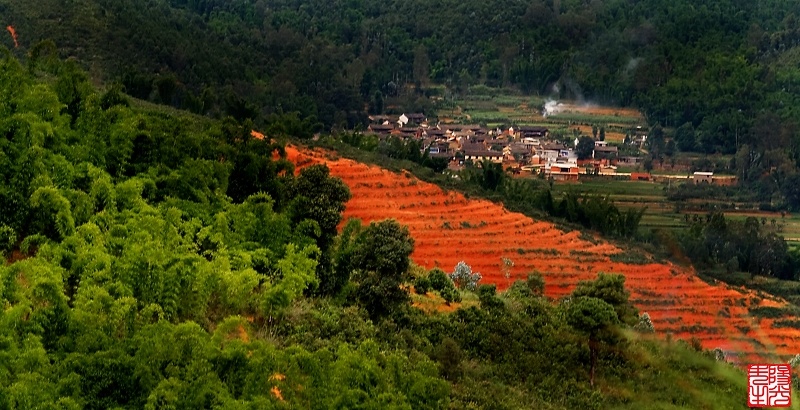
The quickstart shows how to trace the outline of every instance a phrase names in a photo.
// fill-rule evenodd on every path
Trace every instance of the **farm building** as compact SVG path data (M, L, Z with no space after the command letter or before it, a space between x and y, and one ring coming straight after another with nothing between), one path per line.
M721 186L731 186L736 185L738 179L734 176L714 176L712 172L695 172L692 177L694 184L705 183Z
M541 145L541 140L536 138L532 138L528 137L529 138L522 138L521 141L522 143L531 145L533 147L537 147Z
M565 163L563 164L557 164L551 165L549 174L554 181L578 181L579 173L579 167L574 163Z
M714 185L723 186L732 186L737 184L737 178L734 176L717 176L713 177L712 182Z
M390 124L370 124L368 127L368 131L378 135L382 135L385 136L390 134L394 130L394 126Z
M446 136L446 132L443 130L436 128L429 128L424 131L424 132L427 136L437 138L442 138Z
M525 145L517 143L513 143L503 148L503 153L507 159L512 160L510 159L518 160L522 162L526 162L529 161L532 155L532 149Z
M594 151L594 159L613 159L617 157L618 148L614 146L595 146Z
M693 177L693 183L695 184L706 183L711 184L713 181L713 172L701 172L697 171L699 172L694 172Z
M409 113L411 114L406 114L407 120L408 118L408 123L417 124L422 124L422 123L427 121L427 119L423 113Z
M474 163L480 162L486 160L497 163L502 163L503 159L503 152L487 150L480 144L465 144L463 148L465 160L470 160Z
M600 165L598 169L599 176L600 175L615 175L617 170L617 167L612 165Z
M617 165L636 165L641 163L642 161L642 157L623 156L619 157L616 161Z
M502 150L509 146L511 142L505 139L486 139L484 142L485 147L488 149Z
M548 136L549 132L548 128L544 127L530 126L520 126L517 131L518 137L523 138L543 138Z

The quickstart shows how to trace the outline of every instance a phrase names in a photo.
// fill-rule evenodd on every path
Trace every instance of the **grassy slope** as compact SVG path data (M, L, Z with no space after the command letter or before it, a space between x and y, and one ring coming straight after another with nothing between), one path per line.
M635 365L614 369L617 373L600 369L597 382L598 402L602 402L605 409L633 410L662 409L746 409L747 377L741 369L713 360L708 352L699 352L684 341L671 341L627 331L625 335L629 343L628 356L635 358ZM424 296L413 295L414 305L430 314L448 314L457 308L477 305L475 294L463 292L464 302L460 304L445 305L439 296L432 292ZM505 395L498 395L498 408L514 408L511 403L526 399L526 394L503 385L474 385L470 380L454 385L456 396L469 394L468 390L475 388L492 388ZM478 379L485 378L480 374L491 371L479 363L474 363L466 371L471 378ZM536 408L548 409L560 408L544 401L530 404ZM794 409L800 408L797 399L793 396ZM602 366L613 366L605 362Z

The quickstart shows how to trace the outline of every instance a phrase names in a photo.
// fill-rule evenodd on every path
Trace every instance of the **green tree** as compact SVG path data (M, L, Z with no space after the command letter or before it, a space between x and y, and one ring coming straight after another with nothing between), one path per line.
M489 160L483 160L480 164L481 169L480 182L481 187L487 190L495 191L502 185L505 180L506 176L501 164L493 162Z
M296 225L306 219L316 221L320 228L320 234L316 242L321 252L321 256L317 270L319 285L318 292L325 294L332 294L338 292L344 283L335 278L332 263L331 248L337 233L337 227L341 219L345 204L351 197L349 189L341 180L330 176L330 171L326 165L313 165L301 170L299 176L287 186L289 194L292 199L290 206L290 213L293 221Z
M372 103L372 112L378 114L382 114L384 111L384 100L383 93L378 90L373 94Z
M414 50L413 73L414 81L424 86L429 82L430 62L426 48L423 44L419 44Z
M17 239L17 235L13 228L3 224L0 224L0 253L3 257L7 257L9 252L13 249L16 243Z
M302 295L303 291L316 280L315 269L317 264L318 250L315 246L307 247L298 251L294 244L288 244L285 256L277 264L280 274L280 280L267 286L263 294L262 308L267 316L273 317L289 306L295 299Z
M439 364L440 368L440 372L445 379L451 381L456 381L460 379L463 373L462 364L464 357L463 353L458 343L452 337L446 337L442 340L441 344L436 347L433 357Z
M123 95L124 90L122 85L118 83L115 83L103 94L100 100L100 106L105 110L115 106L123 106L128 107L130 104L129 100Z
M664 154L669 157L673 157L673 156L675 152L676 145L673 139L670 139L666 144L664 151Z
M675 139L677 146L680 151L685 152L694 151L696 148L696 140L694 126L693 128L692 124L687 122L682 125L676 129L675 134Z
M583 297L592 297L600 299L612 306L621 322L631 325L635 324L638 319L638 314L637 310L630 301L630 293L625 287L625 276L618 274L608 274L600 272L595 280L591 281L580 281L571 295L576 298Z
M373 222L357 236L352 253L352 265L358 272L358 298L373 318L378 318L394 312L401 306L409 301L407 290L400 288L410 264L409 258L414 246L414 241L411 237L407 227L400 225L396 220L385 220L380 222Z
M652 157L648 156L643 161L643 167L646 172L651 172L653 168L653 161Z
M63 110L70 116L73 125L76 122L79 116L83 103L92 92L91 87L88 81L88 76L80 69L75 61L69 61L62 64L59 70L58 77L54 87L61 102L67 106Z
M545 288L545 282L543 276L537 271L529 273L526 282L526 284L531 293L536 296L543 296Z
M587 136L581 136L578 141L578 143L575 150L578 157L578 159L587 159L592 157L594 152L595 144L594 139Z
M653 158L659 158L664 153L666 141L665 140L665 135L663 129L660 124L657 124L651 128L651 129L647 139L648 148L650 153Z
M453 282L448 275L444 271L437 267L430 270L428 274L428 279L432 289L436 291L440 294L447 304L454 302L461 302L461 295Z
M613 306L598 298L592 297L585 296L581 297L574 297L566 306L566 322L577 331L587 336L590 353L590 385L594 386L598 352L602 343L612 339L612 331L614 326L619 322Z

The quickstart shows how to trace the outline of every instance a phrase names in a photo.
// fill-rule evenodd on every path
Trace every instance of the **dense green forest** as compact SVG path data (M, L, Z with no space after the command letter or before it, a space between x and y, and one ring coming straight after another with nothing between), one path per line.
M696 408L744 408L744 375L695 343L654 340L650 320L631 306L622 276L610 274L580 284L566 300L552 301L542 297L543 279L535 274L499 295L491 285L456 291L440 271L427 272L409 262L414 243L406 228L391 220L364 225L352 220L340 235L336 229L350 191L323 166L311 166L298 173L284 158L281 141L251 140L248 126L230 118L218 121L156 107L122 96L115 87L98 93L74 62L54 59L20 62L5 52L0 60L0 245L7 261L0 269L0 409L113 409L432 408L648 409L681 406ZM451 300L473 300L451 313L424 313L410 305L409 285L426 283Z
M795 137L798 124L798 50L800 2L727 0L697 1L625 0L582 1L538 0L527 2L504 0L481 1L427 0L384 1L370 0L328 1L312 0L150 0L145 4L131 0L72 0L68 6L61 0L0 0L0 15L19 32L19 54L32 52L40 40L53 39L61 57L77 57L96 79L121 82L129 95L209 114L227 114L268 124L271 115L295 112L313 129L355 125L362 120L376 97L408 110L430 109L429 84L445 84L449 92L459 93L476 84L513 88L527 93L637 106L646 114L649 123L683 129L678 143L682 150L734 153L743 145L788 148L791 159L800 160L800 139Z
M511 92L639 107L654 129L648 152L653 160L662 162L678 151L736 155L721 168L738 176L745 193L775 209L800 210L800 87L800 22L800 1L770 1L716 0L712 1L610 0L594 1L538 0L527 2L496 0L486 2L443 0L378 1L374 0L325 1L291 0L148 0L146 4L131 0L0 0L2 22L16 28L19 46L7 35L4 43L19 58L35 60L74 58L97 84L115 84L128 95L221 119L229 115L240 121L249 119L269 135L288 134L299 137L363 125L368 113L389 110L434 112L438 104L453 104L453 98L480 84ZM721 167L706 162L701 170Z

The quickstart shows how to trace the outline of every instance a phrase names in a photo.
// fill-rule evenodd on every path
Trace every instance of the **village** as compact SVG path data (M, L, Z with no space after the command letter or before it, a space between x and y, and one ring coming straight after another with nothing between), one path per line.
M689 181L696 184L736 185L736 176L719 175L706 171L698 171L682 174L661 174L651 173L640 169L644 156L620 155L619 146L595 139L591 155L580 159L577 150L579 140L577 135L572 143L565 143L563 138L554 138L548 128L543 126L511 126L506 129L484 127L477 124L431 124L423 113L405 113L398 116L382 115L370 116L370 124L365 133L382 139L393 137L409 140L418 140L430 157L446 159L449 163L448 169L457 171L466 166L479 166L484 160L500 164L513 175L521 177L530 176L540 176L559 182L576 182L585 177L600 177L627 178L631 180L661 182L674 180ZM630 139L624 142L639 151L644 147L647 140L646 130L639 126L630 129ZM619 168L636 170L629 172L618 172Z

